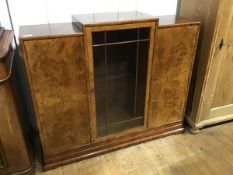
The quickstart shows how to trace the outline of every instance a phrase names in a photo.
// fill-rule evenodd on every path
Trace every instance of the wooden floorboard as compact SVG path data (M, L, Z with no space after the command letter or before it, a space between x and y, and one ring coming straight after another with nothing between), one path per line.
M144 143L96 157L71 164L52 170L45 172L41 172L38 165L36 171L36 175L113 175L221 175L219 174L228 175L233 175L233 122L231 122L201 130L200 133L195 135L191 134L187 131L182 134L170 136L145 143Z

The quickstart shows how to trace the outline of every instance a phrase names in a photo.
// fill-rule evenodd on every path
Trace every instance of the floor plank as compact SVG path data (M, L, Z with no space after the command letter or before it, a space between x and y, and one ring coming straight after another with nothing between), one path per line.
M223 124L201 130L199 134L192 135L187 131L182 134L170 136L144 143L96 157L71 164L52 170L45 172L41 172L39 167L36 170L36 174L41 175L76 175L74 174L83 175L217 175L221 174L228 175L233 175L233 122Z

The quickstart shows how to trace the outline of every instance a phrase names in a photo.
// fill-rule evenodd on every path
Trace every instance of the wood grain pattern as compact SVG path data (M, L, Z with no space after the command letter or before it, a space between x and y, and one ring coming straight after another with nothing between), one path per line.
M128 24L148 22L153 22L158 19L157 18L157 17L138 11L127 11L125 12L114 12L96 13L82 14L72 15L72 21L75 26L79 29L83 31L86 30L83 28L88 27L100 26L112 25L112 26L120 24L120 25L124 24Z
M225 41L226 53L225 57L221 58L222 64L220 70L214 97L213 101L212 108L233 104L233 93L232 89L233 85L233 42L233 29L232 31L233 25L233 14L232 12L231 20L230 29L227 40ZM232 10L230 11L233 11L233 6L232 4Z
M170 124L141 131L136 131L120 136L112 138L108 138L108 140L102 141L97 141L92 143L88 145L85 145L75 149L62 152L62 153L55 155L48 156L44 156L45 164L42 166L44 166L44 170L48 170L53 169L59 166L65 165L73 162L78 161L96 156L110 152L127 147L133 145L152 140L158 138L167 136L173 134L177 134L183 132L183 127L181 122L175 122Z
M230 72L232 63L231 59L232 55L231 47L228 47L232 41L232 31L233 4L231 0L219 0L210 1L212 0L198 1L186 1L182 0L181 3L180 14L186 17L189 17L197 19L202 19L203 23L202 32L202 36L200 41L198 59L199 60L198 71L194 96L193 109L190 118L187 120L195 126L202 126L215 123L218 121L220 122L226 120L228 116L218 116L210 114L211 109L214 108L216 113L216 108L222 109L223 105L227 105L231 104L232 98L232 94L230 89L232 85L231 80L232 80L232 76ZM223 38L223 40L225 45L220 50L219 45ZM232 114L228 114L229 121L232 117ZM199 15L197 17L197 11Z
M210 55L211 57L212 43L214 41L213 37L214 37L219 14L219 10L222 5L222 0L190 0L188 1L184 0L180 0L180 9L178 13L179 15L195 20L200 20L202 24L201 23L200 37L199 41L195 66L192 86L193 86L192 90L189 95L189 108L187 113L192 121L198 122L199 118L195 116L199 116L200 109L201 109L199 105L203 102L203 95L204 85L207 77L205 75L208 70L209 60Z
M151 89L151 97L150 108L149 123L149 127L158 126L164 125L164 124L176 121L180 121L183 119L186 100L189 86L190 76L192 72L192 67L195 54L197 39L199 31L199 25L195 25L191 26L181 26L170 28L159 28L155 48L155 53L153 67Z
M216 88L219 74L221 70L222 60L225 56L227 49L227 47L223 47L221 51L219 48L219 44L223 38L226 42L228 40L228 36L231 29L232 18L233 14L232 8L233 6L232 1L225 0L227 1L221 1L221 5L218 14L215 31L215 34L213 38L211 54L209 58L208 71L206 74L206 82L203 88L203 100L199 109L200 110L198 115L200 116L197 121L209 119L209 114L210 110L212 107L214 95Z
M3 166L0 165L0 174L5 175L15 173L19 173L26 170L30 170L31 166L29 156L27 149L26 142L25 142L20 118L21 118L16 101L13 88L11 83L13 77L11 77L5 81L0 83L0 156L3 162ZM0 60L0 77L4 76L9 73L5 61ZM12 48L10 52L13 52ZM6 60L8 59L8 53Z
M67 38L48 39L40 40L24 41L24 45L26 56L25 61L27 64L28 72L28 76L30 80L30 86L34 100L34 104L37 114L37 124L39 125L44 154L53 154L79 146L90 142L88 105L86 81L85 62L84 58L83 37L65 37Z
M116 137L120 135L124 135L124 133L116 134L100 138L97 138L96 129L96 119L95 98L95 92L94 87L95 89L94 80L93 60L92 43L92 32L99 31L107 31L116 30L131 29L143 27L149 27L151 28L150 37L150 43L148 59L147 79L146 84L146 94L145 103L144 126L144 130L147 126L148 108L149 95L150 89L151 64L153 55L152 56L153 51L153 47L154 39L156 35L157 26L158 24L158 20L154 18L154 22L146 22L128 23L119 25L104 25L106 26L100 25L102 26L87 27L86 28L84 24L84 30L85 36L84 34L85 47L86 59L87 63L88 77L89 100L90 100L89 106L91 118L91 137L92 141L103 140L105 140L112 137Z
M33 98L36 115L43 151L43 166L44 170L54 169L56 167L102 154L154 139L172 134L181 133L183 129L181 116L175 116L175 121L172 115L166 115L168 120L160 125L153 125L153 128L148 128L149 106L150 96L151 80L152 72L153 60L154 44L160 45L159 48L168 49L166 53L163 65L165 69L170 69L169 75L163 69L160 73L161 79L167 76L173 76L175 80L167 78L173 87L179 80L182 84L176 88L184 88L177 92L171 100L177 100L180 106L176 115L180 114L184 108L185 101L194 50L199 27L197 22L181 24L179 20L177 25L170 25L166 23L164 29L160 25L160 30L170 31L164 32L162 42L158 42L156 33L159 19L155 18L149 20L129 21L124 21L115 25L110 21L109 24L104 24L92 26L84 26L83 34L65 36L65 35L58 36L54 35L49 36L39 35L37 30L37 36L26 37L26 33L20 39L31 92ZM147 84L144 114L145 119L143 127L137 128L120 133L100 138L96 138L96 118L94 88L92 40L92 31L107 31L120 30L140 27L149 27L152 29L150 33L150 48L146 82ZM172 37L176 37L175 41L184 40L184 42L175 47L169 42ZM173 62L173 57L177 59L177 62ZM60 168L55 172L60 174ZM174 107L168 105L170 110ZM161 97L162 100L168 96ZM133 169L130 173L135 173ZM184 32L183 36L180 32ZM98 172L97 168L94 172ZM167 65L167 62L172 64ZM186 35L185 39L182 37Z
M37 25L21 26L19 28L19 39L25 40L30 39L28 40L36 39L40 39L45 38L43 39L54 38L58 38L70 36L74 36L83 35L83 34L79 29L75 28L73 24L71 23L52 23L50 24L41 24Z
M205 129L199 135L193 135L186 131L184 134L175 135L140 144L89 159L85 160L61 167L61 168L43 173L38 169L36 171L36 175L54 175L58 174L67 175L71 175L75 174L82 175L92 175L96 174L101 175L173 175L217 175L222 174L227 175L231 175L233 170L233 141L232 136L233 132L233 122Z

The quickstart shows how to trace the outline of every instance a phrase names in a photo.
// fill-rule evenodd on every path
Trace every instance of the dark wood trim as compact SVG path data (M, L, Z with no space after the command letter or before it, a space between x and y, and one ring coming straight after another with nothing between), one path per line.
M81 36L85 35L82 33L76 33L78 34L72 34L56 35L50 35L40 36L36 36L32 37L34 36L27 37L23 36L19 37L19 40L24 41L39 40L53 39L60 38L73 37L78 36L76 37Z
M200 22L190 22L192 23L188 22L187 23L183 23L171 24L162 25L158 26L159 29L166 28L172 28L176 27L187 26L200 25Z
M182 121L178 121L180 122L175 122L167 125L149 129L135 133L130 134L128 135L110 139L109 140L93 143L68 151L55 155L48 156L44 156L44 163L43 167L45 171L64 165L77 161L79 161L96 156L127 147L137 144L153 140L159 138L174 134L176 134L180 133L184 131L184 129L182 125Z
M116 25L114 26L129 24L133 23L135 24L140 23L138 24L143 23L150 23L148 22L154 23L152 22L158 23L159 19L157 18L151 18L153 19L137 20L138 21L133 20L119 21L110 22L106 22L95 24L87 24L83 25L79 23L81 22L73 22L73 23L79 30L84 31L86 30L83 28L88 27L101 27L111 25L109 26L114 25Z

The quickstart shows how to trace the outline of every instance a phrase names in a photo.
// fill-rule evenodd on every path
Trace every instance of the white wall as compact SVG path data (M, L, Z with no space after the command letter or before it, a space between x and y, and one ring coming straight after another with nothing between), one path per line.
M1 26L5 27L7 29L11 29L10 19L9 18L6 4L5 0L0 0L0 20Z
M125 11L136 10L145 12L149 14L156 15L172 15L176 13L177 0L8 0L9 2L11 12L15 30L16 34L18 33L18 29L20 25L28 25L48 23L67 22L71 21L71 14L86 13L109 12L112 11ZM5 0L0 0L1 1Z

